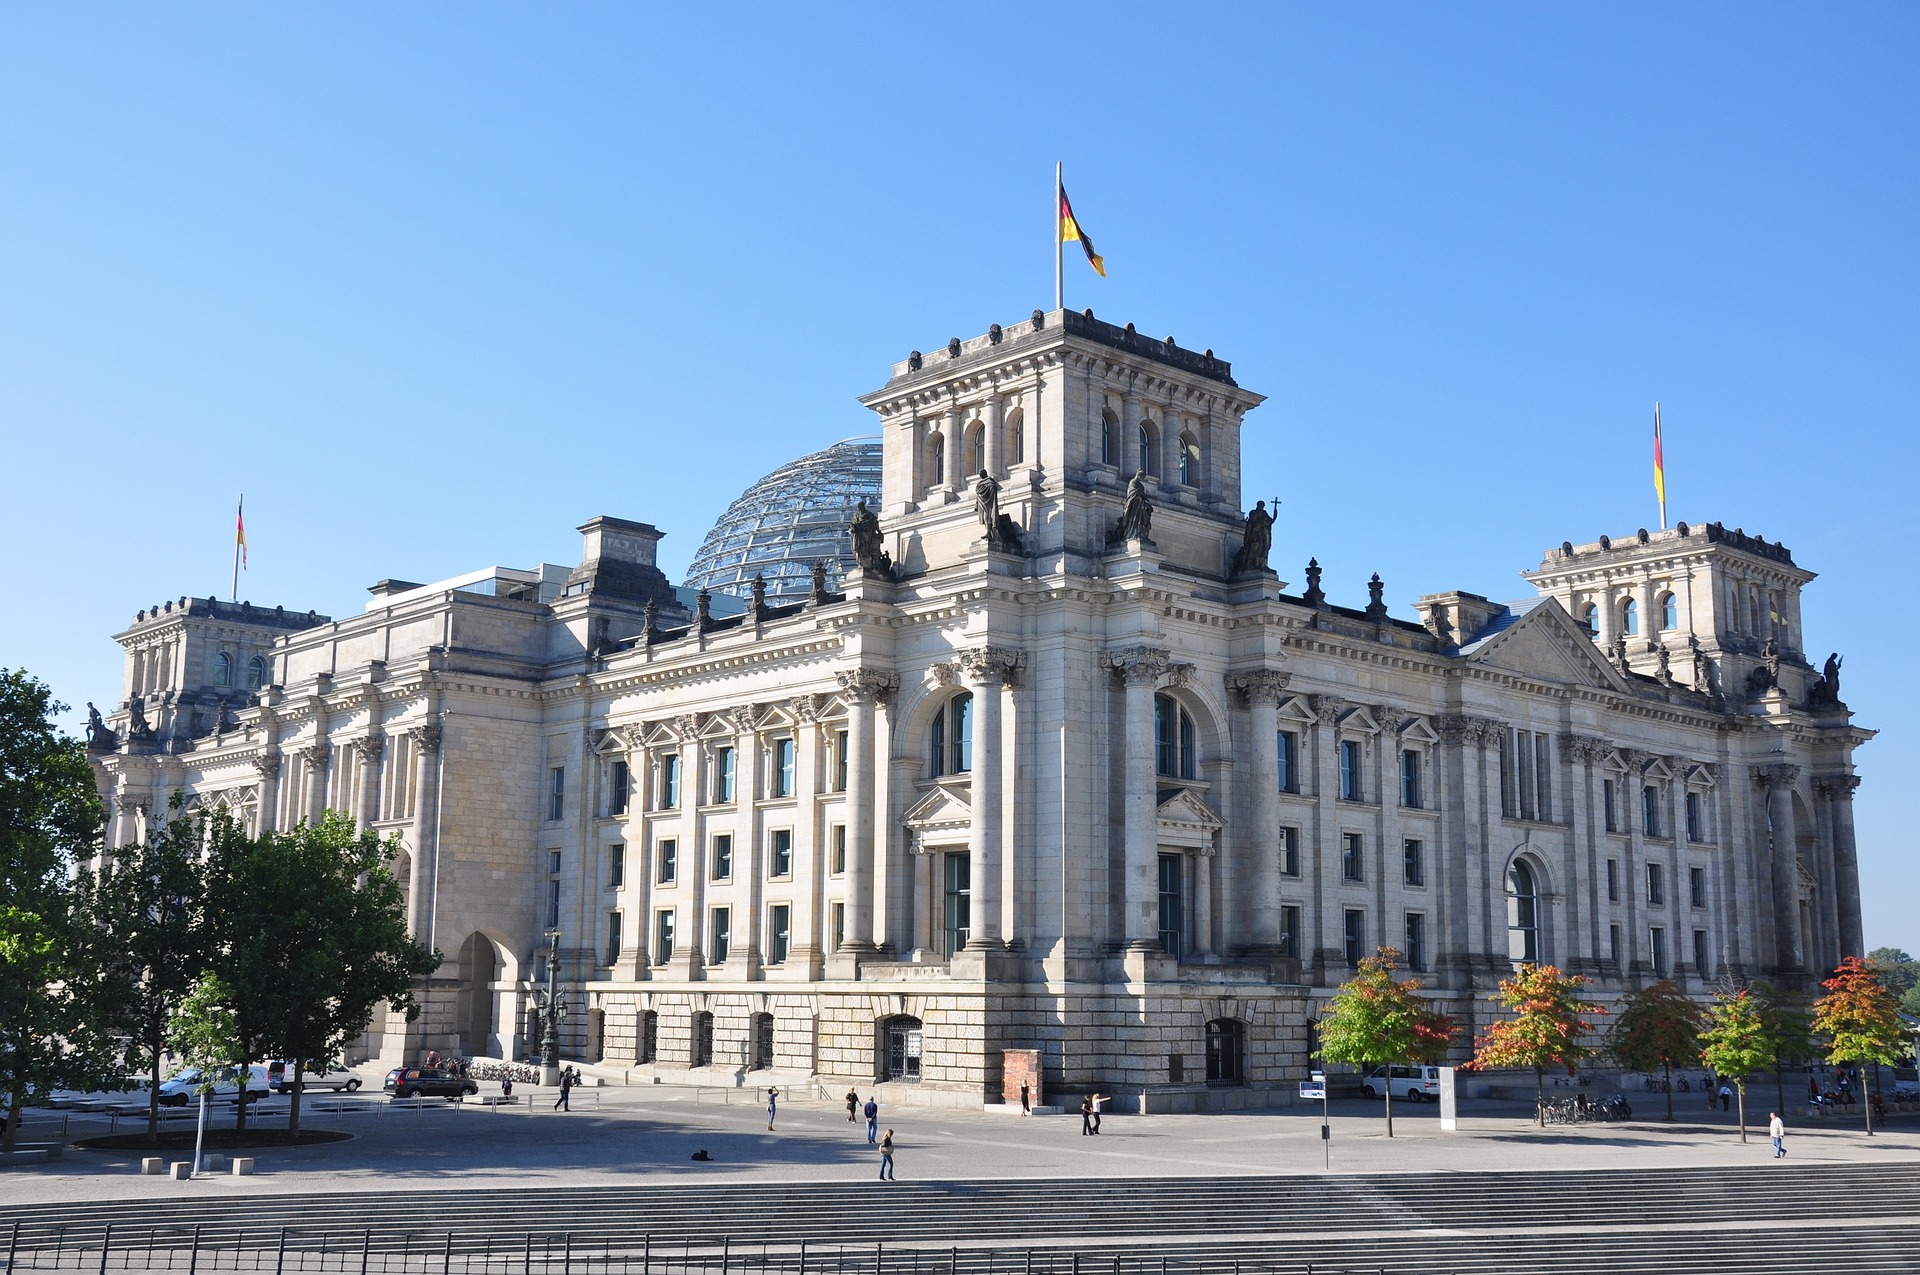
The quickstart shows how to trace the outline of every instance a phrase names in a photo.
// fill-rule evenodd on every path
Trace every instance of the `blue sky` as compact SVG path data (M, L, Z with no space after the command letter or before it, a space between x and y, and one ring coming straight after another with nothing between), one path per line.
M1862 750L1859 813L1869 943L1920 947L1920 892L1898 796L1920 759L1909 725L1920 696L1900 647L1916 522L1912 406L1920 396L1920 8L1893 5L1213 6L342 6L10 6L0 9L0 438L9 475L0 531L13 579L0 596L0 665L28 667L75 705L117 693L120 653L108 636L156 600L227 590L234 497L248 495L252 601L350 614L374 580L578 558L577 524L601 512L656 522L674 574L733 495L778 462L869 428L853 397L884 381L890 361L1051 304L1051 179L1056 158L1111 278L1068 261L1068 304L1231 358L1242 383L1270 396L1246 432L1247 496L1281 496L1274 555L1286 579L1317 554L1333 599L1358 606L1376 569L1400 615L1420 593L1456 588L1515 598L1544 547L1656 524L1648 466L1651 403L1664 402L1672 517L1737 525L1787 544L1819 578L1804 598L1809 647L1846 653L1845 696L1880 738Z

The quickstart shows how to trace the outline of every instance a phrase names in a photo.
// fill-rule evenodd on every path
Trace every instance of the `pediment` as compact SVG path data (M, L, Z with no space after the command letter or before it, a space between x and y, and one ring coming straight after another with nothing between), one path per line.
M937 786L906 812L903 822L907 828L918 834L963 830L971 828L972 815L967 793L961 789Z
M1364 706L1356 706L1341 714L1337 720L1339 728L1344 731L1370 735L1380 733L1380 727L1370 710Z
M1310 725L1317 719L1304 696L1294 695L1287 698L1277 709L1277 715L1280 721L1303 725Z
M1414 744L1430 747L1438 745L1441 741L1439 736L1423 718L1409 718L1400 731L1400 737L1403 745Z
M1192 790L1181 788L1174 790L1159 803L1156 813L1156 822L1162 844L1210 845L1214 834L1225 827L1224 821Z
M1710 765L1702 763L1690 763L1686 769L1686 781L1688 785L1709 788L1717 786L1718 780L1716 769Z
M1463 657L1472 662L1548 681L1625 691L1630 688L1619 672L1609 663L1591 639L1554 599L1548 598L1527 610L1502 631L1478 643Z

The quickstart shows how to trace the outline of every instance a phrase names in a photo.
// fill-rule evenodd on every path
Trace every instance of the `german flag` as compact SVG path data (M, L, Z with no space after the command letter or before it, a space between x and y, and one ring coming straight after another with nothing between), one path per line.
M1059 192L1060 243L1076 241L1080 243L1091 266L1102 278L1106 277L1103 259L1095 250L1090 240L1079 227L1063 186Z

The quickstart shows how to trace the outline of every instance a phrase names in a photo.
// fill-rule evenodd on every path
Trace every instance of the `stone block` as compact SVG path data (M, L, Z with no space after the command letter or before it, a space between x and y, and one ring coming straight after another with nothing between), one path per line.
M245 1176L252 1175L255 1170L255 1159L251 1157L236 1157L232 1161L231 1173L235 1176Z
M176 1161L171 1163L169 1175L172 1180L181 1181L188 1180L191 1176L192 1166L190 1161Z
M166 1163L163 1157L143 1157L140 1166L140 1173L144 1176L162 1176L166 1171Z

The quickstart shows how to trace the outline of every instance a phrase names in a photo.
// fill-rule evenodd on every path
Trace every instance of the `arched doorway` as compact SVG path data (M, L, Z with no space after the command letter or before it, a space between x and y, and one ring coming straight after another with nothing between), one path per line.
M497 1035L497 1005L496 984L501 981L502 962L496 945L486 935L476 932L468 937L460 950L458 960L459 988L456 995L456 1030L460 1052L467 1056L507 1056L508 1051Z
M916 1017L901 1015L883 1020L880 1026L881 1074L884 1079L892 1081L919 1081L922 1075L923 1039L923 1022Z

